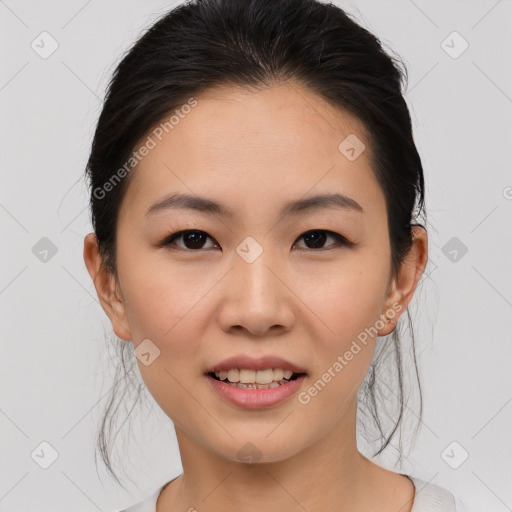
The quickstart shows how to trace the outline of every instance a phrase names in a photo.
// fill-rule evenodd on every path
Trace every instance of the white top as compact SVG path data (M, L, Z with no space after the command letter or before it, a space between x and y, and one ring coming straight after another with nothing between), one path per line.
M415 496L411 512L468 512L464 504L460 499L447 490L437 485L428 483L418 478L405 475L412 481L415 487ZM156 512L156 503L161 491L166 484L161 486L148 497L144 500L125 509L119 512Z

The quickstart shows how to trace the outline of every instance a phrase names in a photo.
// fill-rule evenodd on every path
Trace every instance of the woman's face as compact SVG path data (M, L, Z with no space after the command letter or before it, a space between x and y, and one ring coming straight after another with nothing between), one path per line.
M180 110L172 129L153 131L153 146L135 169L119 214L117 235L118 303L110 315L117 336L134 342L141 374L151 394L179 430L209 450L231 460L238 460L252 450L261 461L281 460L307 448L330 433L352 433L357 391L368 369L378 335L389 334L410 297L404 297L391 278L391 258L385 198L369 164L369 143L361 121L334 108L302 85L293 82L256 91L221 86L196 97L197 105ZM276 402L275 388L259 393L259 400L249 402L256 391L213 381L206 373L227 359L237 356L252 358L279 357L307 374ZM187 208L186 201L150 208L177 194L208 199L221 207ZM228 363L232 369L251 369L251 363ZM183 230L196 230L203 233L186 233L170 241L168 236ZM330 196L330 200L306 202L317 195ZM388 324L378 320L389 311L393 320ZM278 368L287 364L267 362L262 367ZM235 397L230 400L219 391L221 387ZM286 212L284 207L296 202L300 204Z

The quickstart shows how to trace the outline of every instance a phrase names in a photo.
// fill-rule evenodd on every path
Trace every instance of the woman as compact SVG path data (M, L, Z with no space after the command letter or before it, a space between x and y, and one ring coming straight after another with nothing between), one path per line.
M96 130L88 164L94 232L85 237L84 259L100 300L119 339L132 344L145 386L175 426L184 472L127 511L183 510L222 511L340 510L393 512L462 511L462 504L450 492L409 475L393 472L365 457L357 448L356 425L358 406L365 399L376 406L380 354L399 352L398 322L410 302L427 263L427 232L416 218L424 212L423 168L413 140L409 112L401 92L402 73L396 62L385 53L377 39L337 7L312 0L203 0L180 5L154 24L129 51L115 71ZM390 390L398 396L401 414L377 454L392 442L404 407L400 377L399 388Z

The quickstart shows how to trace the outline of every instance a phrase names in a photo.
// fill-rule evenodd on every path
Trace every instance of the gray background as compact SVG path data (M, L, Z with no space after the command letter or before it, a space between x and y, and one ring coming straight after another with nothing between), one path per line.
M129 492L117 487L99 462L97 474L93 454L98 419L109 388L113 353L106 350L105 334L111 327L100 307L82 258L83 238L91 230L83 171L107 81L124 51L152 21L176 3L165 1L78 0L55 2L0 0L2 63L0 71L1 155L0 225L2 232L0 291L2 334L0 425L0 509L4 511L117 510L139 500L182 471L171 421L155 406L153 415L134 422L135 439L122 451L127 429L122 430L117 443L134 484L128 484ZM512 106L512 0L364 1L339 3L403 57L409 72L408 100L426 175L430 263L412 307L418 334L425 412L420 438L410 453L404 471L447 488L463 499L470 510L503 511L512 509L512 407L511 362L512 274L510 269L512 240L512 173L510 161ZM46 30L59 46L53 54L43 59L39 52L51 50L51 38L39 35ZM59 456L46 470L40 466L51 462L52 449L40 443L47 441ZM383 465L393 464L390 456L379 459ZM466 40L470 47L459 55Z

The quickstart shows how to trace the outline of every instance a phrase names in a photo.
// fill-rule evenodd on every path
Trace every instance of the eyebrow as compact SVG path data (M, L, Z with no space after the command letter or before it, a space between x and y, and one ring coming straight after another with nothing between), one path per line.
M363 213L363 208L357 201L345 195L337 193L329 194L325 193L306 198L288 202L282 208L279 216L282 217L299 214L315 210L321 210L334 208L339 209L350 210ZM145 215L169 209L189 209L204 213L230 218L234 217L235 213L232 209L213 200L203 197L178 193L167 197L149 207Z

